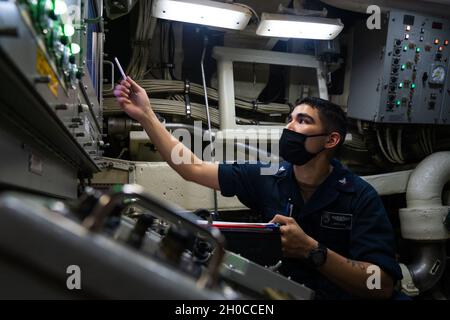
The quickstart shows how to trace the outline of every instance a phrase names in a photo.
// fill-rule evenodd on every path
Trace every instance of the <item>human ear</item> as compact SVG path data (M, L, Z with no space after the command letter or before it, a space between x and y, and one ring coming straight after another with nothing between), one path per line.
M341 135L337 132L333 132L328 136L328 140L326 144L325 145L326 148L333 148L337 146L340 143L341 139Z

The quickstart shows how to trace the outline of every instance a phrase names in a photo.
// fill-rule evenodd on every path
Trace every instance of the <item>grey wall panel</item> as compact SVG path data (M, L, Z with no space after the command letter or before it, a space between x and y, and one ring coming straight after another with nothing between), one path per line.
M59 158L50 151L42 148L42 146L36 144L33 140L6 126L0 121L0 183L16 187L32 190L36 192L49 194L54 196L66 198L77 198L77 172L76 168Z

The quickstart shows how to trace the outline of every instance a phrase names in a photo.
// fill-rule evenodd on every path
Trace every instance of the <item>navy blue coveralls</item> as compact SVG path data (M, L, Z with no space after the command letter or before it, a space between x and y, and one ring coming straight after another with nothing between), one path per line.
M395 258L395 247L393 230L379 195L371 185L342 166L338 160L333 159L331 163L335 169L315 191L307 203L304 202L293 172L293 166L288 162L282 162L277 173L273 175L260 175L260 169L265 166L261 164L219 164L219 182L222 195L227 197L236 196L245 205L254 211L262 214L268 222L277 214L289 215L291 209L292 216L307 235L334 251L349 259L376 264L396 281L402 278L401 270ZM335 285L318 271L308 268L297 259L284 259L280 272L296 281L305 285L316 291L316 299L347 299L353 297Z

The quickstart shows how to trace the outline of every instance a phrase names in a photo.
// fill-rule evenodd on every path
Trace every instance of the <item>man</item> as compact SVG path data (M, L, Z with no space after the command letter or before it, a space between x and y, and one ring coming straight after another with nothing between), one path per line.
M175 164L171 158L173 148L180 144L164 127L153 112L146 91L129 78L116 87L114 93L120 105L129 116L140 122L163 157L184 179L218 190L225 196L237 195L241 202L256 211L263 213L266 219L280 224L281 237L284 259L280 272L315 290L318 298L336 299L361 297L372 298L388 298L392 297L394 282L402 278L400 269L395 260L393 231L379 196L369 184L346 169L333 157L335 150L343 143L346 133L346 120L344 112L336 105L318 98L308 98L301 101L294 109L280 139L280 155L286 160L275 175L261 175L261 165L216 164L199 160L188 148L181 147L180 156L191 158L191 163Z

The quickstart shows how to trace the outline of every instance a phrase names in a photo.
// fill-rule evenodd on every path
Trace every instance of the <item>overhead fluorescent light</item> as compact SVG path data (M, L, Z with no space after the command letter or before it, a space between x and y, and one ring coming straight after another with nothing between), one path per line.
M340 20L341 19L334 19L319 17L290 15L282 14L276 14L262 13L260 22L256 31L256 34L263 36L290 38L298 38L324 40L332 40L341 32L344 26Z
M205 0L157 0L153 2L152 15L157 18L205 25L238 30L243 30L247 25L252 15L251 11L247 8L241 5Z

